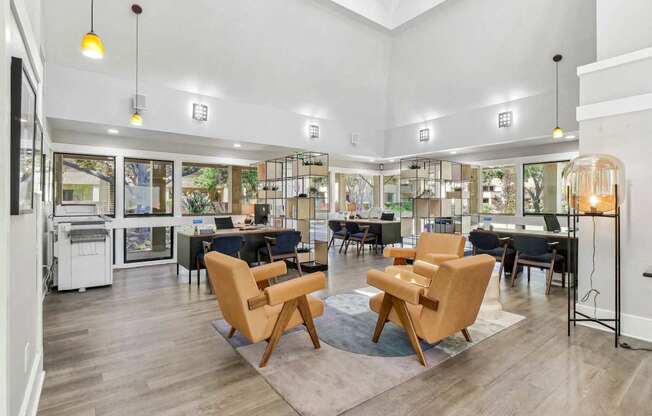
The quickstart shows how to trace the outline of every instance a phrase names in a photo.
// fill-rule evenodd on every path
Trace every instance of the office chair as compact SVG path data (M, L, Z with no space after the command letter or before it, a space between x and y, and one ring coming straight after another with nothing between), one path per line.
M552 232L557 233L561 232L561 227L556 215L552 214L545 214L543 215L545 223L546 229L546 230Z

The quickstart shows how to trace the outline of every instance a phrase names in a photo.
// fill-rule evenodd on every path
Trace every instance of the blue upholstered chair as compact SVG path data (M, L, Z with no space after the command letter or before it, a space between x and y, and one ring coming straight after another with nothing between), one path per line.
M295 260L299 274L302 275L302 272L297 249L298 245L301 241L301 233L298 231L286 231L278 233L275 237L265 236L266 247L261 247L258 251L258 259L260 263L262 258L268 258L270 263L278 260L293 259Z
M369 232L370 225L365 225L361 226L355 222L346 222L345 225L347 231L349 235L346 242L345 253L347 253L349 244L352 241L357 243L357 254L359 257L361 249L364 255L364 248L365 244L373 244L374 248L374 251L376 251L377 237L375 234Z
M334 245L335 239L341 239L342 243L340 246L339 252L341 253L343 247L347 240L349 235L346 229L340 221L328 221L328 225L332 233L331 239L330 239L328 247L329 248Z
M517 277L518 265L528 266L528 283L530 279L530 269L532 266L547 270L546 294L549 294L550 291L555 264L562 265L562 283L565 283L565 258L557 253L558 242L549 242L543 237L524 235L514 235L512 238L512 243L516 251L516 255L511 280L512 288Z
M196 255L197 281L199 287L199 275L201 268L205 268L204 258L207 253L211 251L216 251L229 256L240 258L240 251L244 242L244 238L241 236L220 236L215 238L210 242L203 242L202 250Z
M502 275L505 267L505 262L507 257L513 254L513 250L509 246L509 237L500 238L498 235L492 232L483 230L472 230L469 235L469 239L473 246L473 255L486 254L493 256L500 263L499 280Z

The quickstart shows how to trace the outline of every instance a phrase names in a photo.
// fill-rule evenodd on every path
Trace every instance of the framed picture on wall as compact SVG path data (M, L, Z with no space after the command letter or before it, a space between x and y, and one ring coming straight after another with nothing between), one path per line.
M11 140L11 167L10 184L11 192L10 209L11 215L18 215L32 212L34 205L34 170L36 114L36 91L20 58L12 57L11 66L11 126L10 130Z
M34 153L34 192L39 193L43 196L44 189L43 184L44 173L43 168L43 137L42 128L39 120L37 116L35 123Z

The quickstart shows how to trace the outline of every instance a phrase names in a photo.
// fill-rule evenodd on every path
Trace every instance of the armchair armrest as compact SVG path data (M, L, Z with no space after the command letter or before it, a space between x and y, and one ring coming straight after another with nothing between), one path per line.
M276 241L276 237L268 236L264 236L265 241L269 244L269 243L274 244Z
M252 274L257 282L265 281L275 277L278 277L287 274L287 267L285 261L277 261L272 263L261 265L250 269Z
M445 262L451 260L455 260L459 258L459 256L452 254L429 253L424 255L424 260L431 264L439 266Z
M556 242L548 242L548 246L551 248L555 248L559 245L559 241L554 241Z
M419 304L420 297L424 288L411 284L403 280L396 278L389 274L381 271L372 269L368 271L367 278L367 283L372 286L377 288L395 297L412 304Z
M271 306L281 304L285 302L311 293L325 288L326 284L326 279L323 272L316 272L268 287L263 291L267 299L267 304Z
M511 237L499 237L498 239L501 244L508 244L511 239Z
M413 265L413 272L417 274L428 278L432 280L435 276L439 270L439 266L434 264L419 260L416 260Z
M416 255L416 248L389 247L385 247L383 254L384 257L392 257L399 258L414 259Z

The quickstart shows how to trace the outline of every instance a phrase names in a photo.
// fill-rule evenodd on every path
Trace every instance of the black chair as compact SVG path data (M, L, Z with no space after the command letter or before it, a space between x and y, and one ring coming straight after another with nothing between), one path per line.
M502 275L505 268L505 263L508 256L512 255L514 251L509 246L509 237L500 238L497 234L489 231L479 230L472 230L469 235L469 239L473 246L473 255L486 254L493 256L500 263L499 276L499 280Z
M197 254L196 258L197 278L197 284L200 285L200 272L201 268L206 268L204 260L206 254L212 251L214 251L234 257L240 258L240 251L244 243L244 238L241 236L219 236L221 237L216 237L210 242L203 241L201 252ZM209 283L210 279L208 279Z
M516 254L511 279L511 285L513 288L519 265L528 266L528 283L530 280L530 270L532 266L547 270L546 294L549 295L555 266L557 264L562 264L562 285L565 285L565 258L557 253L558 242L548 242L545 238L541 237L524 235L514 235L512 238L512 243L516 251Z
M214 218L216 229L219 230L227 229L231 229L235 228L231 217L229 216L227 217L216 217Z
M392 212L383 212L381 215L380 220L387 221L393 221L394 219L394 213Z
M339 251L341 254L342 249L348 238L348 233L346 229L341 222L337 221L328 221L328 225L332 233L332 236L329 242L328 248L330 249L334 244L336 239L341 239L342 243L340 246Z
M347 231L349 235L346 242L345 255L348 251L348 247L351 241L357 242L357 254L359 257L361 249L364 255L364 248L365 244L373 244L375 253L377 250L377 236L369 231L370 225L365 225L361 226L355 222L346 222L345 225Z
M261 247L258 251L258 259L260 263L262 257L267 257L270 263L277 260L294 259L296 263L299 274L302 275L302 271L298 255L297 247L301 240L301 233L298 231L287 231L278 233L275 237L265 236L266 247Z

